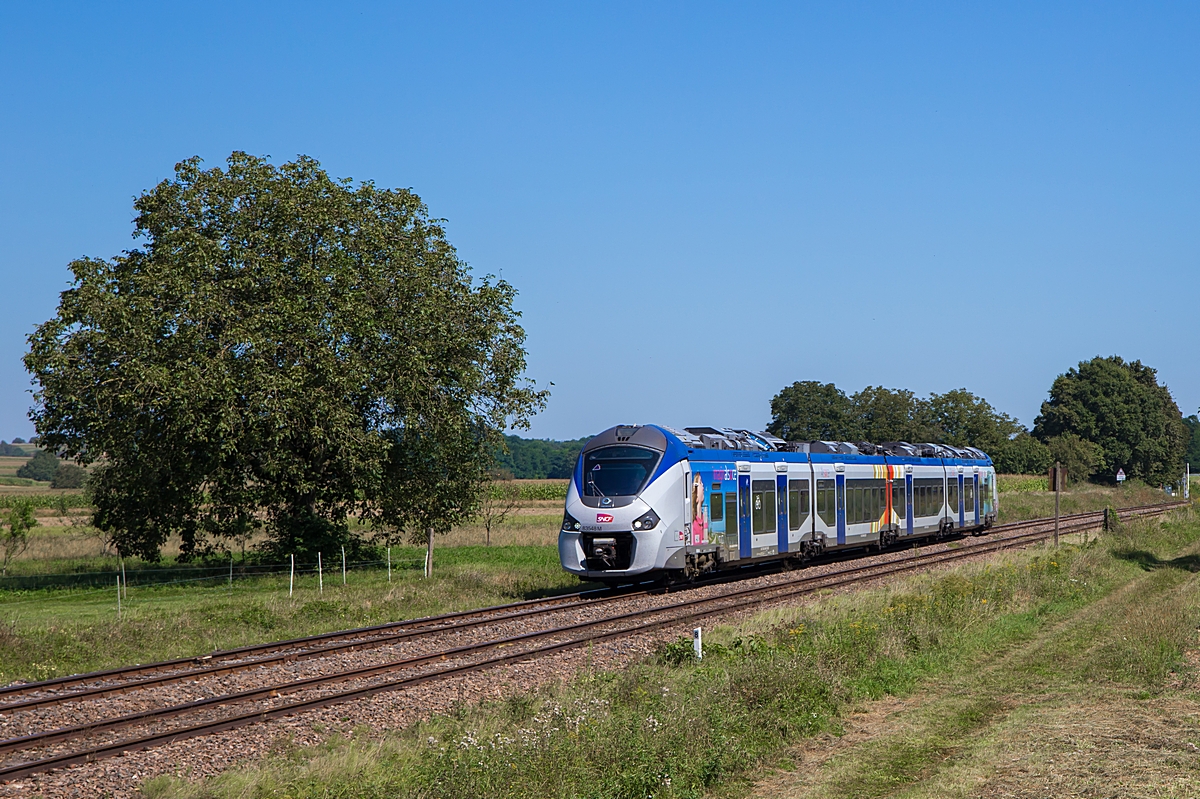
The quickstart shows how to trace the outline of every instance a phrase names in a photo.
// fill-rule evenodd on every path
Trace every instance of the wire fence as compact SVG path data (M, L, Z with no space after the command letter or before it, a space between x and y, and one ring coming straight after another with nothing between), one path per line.
M210 566L184 566L165 568L116 569L109 571L28 575L15 575L0 577L0 592L18 593L51 589L77 589L103 586L106 591L119 580L123 586L166 586L210 582L216 584L275 576L292 576L296 578L311 576L326 579L335 579L343 573L343 562L339 554L335 554L331 559L310 563L238 563L231 561L227 564ZM424 557L398 557L377 560L357 561L344 561L345 572L389 569L398 571L424 568Z

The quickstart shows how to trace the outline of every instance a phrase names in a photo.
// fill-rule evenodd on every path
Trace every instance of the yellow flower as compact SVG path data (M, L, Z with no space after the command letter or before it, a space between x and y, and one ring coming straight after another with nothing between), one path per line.
M986 604L988 600L987 599L983 599L980 601L984 604Z

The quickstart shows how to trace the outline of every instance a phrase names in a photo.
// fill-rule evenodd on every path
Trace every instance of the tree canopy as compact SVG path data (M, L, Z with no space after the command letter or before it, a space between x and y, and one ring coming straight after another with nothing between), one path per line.
M1040 415L1036 418L1033 434L1048 444L1055 437L1070 434L1099 447L1099 461L1094 468L1111 480L1118 469L1124 469L1127 475L1153 483L1174 482L1180 478L1188 443L1187 426L1178 407L1167 388L1158 383L1156 370L1137 361L1126 362L1118 356L1102 357L1097 356L1058 376L1051 387L1048 400L1042 403Z
M849 396L832 384L803 381L784 388L771 402L772 420L769 431L787 440L900 441L919 441L996 448L1024 429L1015 419L997 411L986 401L961 388L924 399L905 389L893 390L881 386L869 387Z
M236 151L222 168L205 169L195 157L135 201L137 247L109 260L85 258L70 263L74 281L61 295L57 314L31 334L25 364L38 383L32 415L42 446L93 467L89 477L97 525L124 551L152 558L170 535L180 534L185 557L265 525L278 552L328 551L349 538L347 517L360 512L389 536L442 528L470 516L504 428L522 428L546 398L525 379L524 334L512 305L516 290L502 280L473 278L419 197L411 191L333 179L310 157L279 165Z

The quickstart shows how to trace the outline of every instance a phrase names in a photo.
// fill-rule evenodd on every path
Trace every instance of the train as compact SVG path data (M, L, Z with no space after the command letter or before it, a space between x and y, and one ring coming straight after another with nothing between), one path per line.
M981 449L925 443L889 442L786 441L768 433L728 428L690 427L680 430L648 424L615 426L590 439L581 449L567 492L558 545L561 567L585 580L613 585L659 579L686 580L777 560L791 567L832 552L868 549L882 550L902 542L984 531L994 523L998 509L996 474L992 461Z

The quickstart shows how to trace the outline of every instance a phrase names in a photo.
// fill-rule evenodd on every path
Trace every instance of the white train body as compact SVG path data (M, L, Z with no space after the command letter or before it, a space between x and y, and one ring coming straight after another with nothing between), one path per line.
M654 425L613 427L589 441L581 451L567 495L558 549L563 568L585 579L614 583L673 575L693 575L784 558L805 560L826 551L889 546L897 541L985 529L993 523L998 509L994 466L986 454L976 449L899 442L877 445L830 442L785 442L766 434L720 428L689 428L682 432Z

